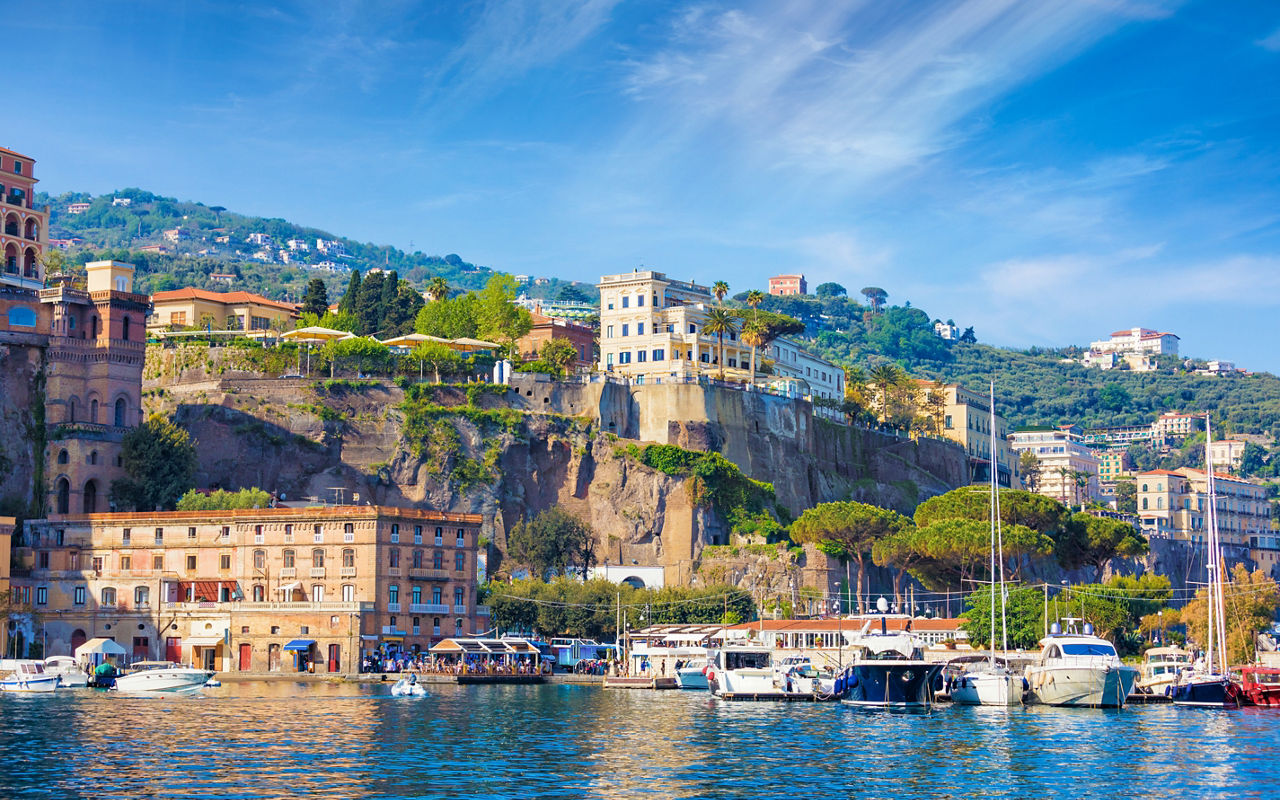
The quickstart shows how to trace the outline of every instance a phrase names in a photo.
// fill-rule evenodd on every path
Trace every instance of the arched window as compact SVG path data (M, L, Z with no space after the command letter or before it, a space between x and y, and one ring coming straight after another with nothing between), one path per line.
M264 602L265 596L265 590L264 586L257 584L252 587L252 595L253 602Z
M389 559L388 566L394 569L398 569L400 565L400 552L398 548L393 548L389 550Z
M312 551L313 568L323 568L324 566L325 554L323 549L317 548Z
M253 551L253 565L256 570L261 570L265 569L266 551L261 549L258 549Z
M423 565L423 552L421 549L413 550L413 568L421 568Z
M295 568L295 551L291 549L287 549L283 551L283 568Z
M1143 499L1142 497L1142 509L1144 510L1148 510L1148 498L1144 497Z
M441 551L433 551L433 568L438 570L443 568L443 556Z
M122 427L126 425L125 421L127 406L125 399L123 397L116 400L114 411L114 425L118 427Z
M69 463L69 455L67 450L63 449L59 451L57 458L57 464L65 464Z
M342 566L345 568L355 568L355 551L351 548L345 548L342 552Z
M98 461L98 452L94 449L90 454L87 462L91 465L97 465Z
M145 586L139 586L135 588L134 599L135 606L145 606L149 605L149 587Z
M342 602L355 602L355 586L351 584L344 584L341 589L342 593Z
M93 423L97 423L99 418L98 415L98 408L99 404L98 400L95 398L90 401L90 411L89 422Z
M106 587L101 590L101 605L105 607L112 607L116 605L117 599L116 589L111 587Z
M64 477L60 477L56 483L56 505L58 514L69 514L69 493L70 489L69 480Z
M68 400L67 406L68 410L67 415L67 422L76 422L76 401L74 397Z
M1157 509L1159 510L1164 508L1164 497L1157 497Z
M97 509L97 484L95 480L90 480L86 482L83 491L83 513L96 513Z

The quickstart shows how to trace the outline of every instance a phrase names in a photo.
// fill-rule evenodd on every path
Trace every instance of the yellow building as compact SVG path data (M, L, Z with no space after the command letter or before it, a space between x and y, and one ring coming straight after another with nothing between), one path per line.
M245 291L221 293L187 287L182 289L156 293L151 297L153 312L147 323L147 333L187 328L209 328L213 330L246 331L291 330L299 316L298 308L292 304L279 302Z
M117 513L59 516L28 523L20 546L15 547L14 581L41 620L41 629L23 632L45 642L49 655L70 654L78 644L95 637L112 638L136 659L159 658L220 670L356 672L362 654L372 651L422 652L444 638L488 629L488 609L476 603L477 549L481 516L369 505L190 512Z
M1151 535L1197 542L1206 540L1206 513L1208 501L1208 480L1206 471L1190 468L1175 470L1156 470L1138 474L1138 511L1144 531ZM1259 567L1274 574L1280 566L1280 541L1271 529L1271 508L1264 488L1225 474L1215 473L1219 538L1230 555L1248 555Z
M998 485L1011 488L1021 488L1017 455L1009 445L1007 422L999 415L995 415L995 431L992 430L989 398L955 384L949 384L939 387L928 381L916 381L923 395L933 392L941 392L945 399L945 408L943 414L942 435L962 445L965 449L968 458L971 482L984 484L990 481L990 467L994 442Z

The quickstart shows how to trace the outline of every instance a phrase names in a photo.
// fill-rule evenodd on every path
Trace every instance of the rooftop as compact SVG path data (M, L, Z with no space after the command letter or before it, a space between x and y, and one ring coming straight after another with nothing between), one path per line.
M152 302L157 303L180 300L202 300L226 304L235 304L250 303L273 307L292 312L297 312L297 307L291 304L275 301L256 294L245 291L238 291L221 293L189 287L176 290L158 292L152 295Z
M67 522L121 523L136 520L149 520L157 522L191 522L208 524L213 520L270 518L281 520L326 517L349 519L356 518L395 517L479 524L483 519L481 515L387 506L365 506L341 505L337 506L317 506L300 508L284 507L260 509L238 509L211 511L116 512L56 516L57 520Z

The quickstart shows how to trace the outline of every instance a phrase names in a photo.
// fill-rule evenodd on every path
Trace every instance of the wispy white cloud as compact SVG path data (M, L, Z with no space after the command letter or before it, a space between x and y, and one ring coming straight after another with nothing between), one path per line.
M446 108L458 103L469 103L486 95L505 82L517 79L530 70L553 63L578 47L608 22L611 12L621 0L486 0L460 43L442 61L427 72L421 98L423 102Z
M709 134L741 144L771 165L872 178L915 165L972 137L981 127L969 115L1010 88L1032 80L1135 17L1150 16L1167 3L1027 3L1016 0L969 0L951 5L800 2L758 4L750 9L721 12L703 8L685 12L672 22L666 47L627 62L624 91L655 108L670 136Z
M1280 52L1280 27L1268 36L1262 39L1257 41L1258 46L1273 52Z

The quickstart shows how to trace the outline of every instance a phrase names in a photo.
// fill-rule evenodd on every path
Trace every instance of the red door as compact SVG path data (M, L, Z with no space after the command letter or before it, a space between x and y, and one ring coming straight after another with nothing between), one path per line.
M70 642L72 653L87 641L87 635L83 630L78 629L73 632Z
M328 672L333 673L339 672L340 668L340 644L330 644L328 648Z
M173 663L182 663L182 658L181 637L166 637L165 658L166 660Z
M252 644L248 643L241 643L239 650L239 671L251 671L252 649Z

